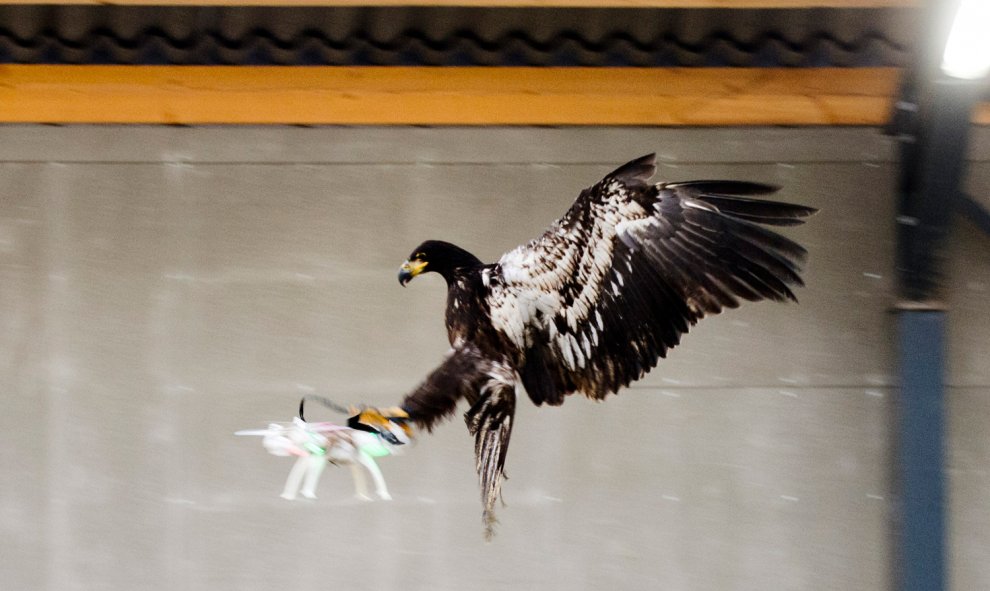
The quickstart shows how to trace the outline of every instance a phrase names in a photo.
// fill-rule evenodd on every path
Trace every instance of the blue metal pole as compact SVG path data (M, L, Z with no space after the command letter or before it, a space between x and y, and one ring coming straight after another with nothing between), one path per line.
M895 583L897 591L942 591L947 588L945 464L945 312L938 307L944 268L943 245L950 232L951 213L967 203L961 197L961 181L965 171L967 143L973 105L982 87L980 82L953 79L940 71L939 64L959 0L929 0L924 4L927 42L922 42L912 75L907 79L892 128L902 140L897 223L898 239L896 267L899 281L898 344L900 389L897 429ZM974 210L976 220L987 221L979 216L980 210Z
M937 591L946 589L946 537L944 397L945 351L945 311L902 308L898 313L900 395L898 409L898 506L897 548L898 562L896 587L901 591Z

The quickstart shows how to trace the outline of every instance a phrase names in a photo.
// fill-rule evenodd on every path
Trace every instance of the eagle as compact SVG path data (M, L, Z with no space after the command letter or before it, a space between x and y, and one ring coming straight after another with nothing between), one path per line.
M357 427L376 431L389 422L412 423L428 431L453 414L462 398L468 404L464 419L474 440L486 538L492 535L516 406L523 393L536 405L560 405L573 393L599 401L647 374L700 318L739 306L741 300L797 301L790 287L803 285L800 272L807 253L801 245L764 227L801 225L816 208L754 198L776 192L778 187L754 182L726 181L650 182L656 171L655 153L628 162L580 193L567 212L538 237L507 252L495 263L485 263L465 249L444 241L428 240L416 247L400 268L398 278L402 287L423 273L438 273L447 283L445 323L451 348L440 365L403 399L398 408L366 408L350 420Z

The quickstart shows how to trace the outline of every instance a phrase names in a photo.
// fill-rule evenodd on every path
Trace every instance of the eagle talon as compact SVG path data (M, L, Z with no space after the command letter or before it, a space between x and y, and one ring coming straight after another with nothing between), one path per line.
M392 445L403 445L412 441L414 437L414 432L409 422L409 414L400 407L393 407L381 409L373 407L356 408L352 406L351 411L353 415L348 418L347 426L353 429L374 433Z

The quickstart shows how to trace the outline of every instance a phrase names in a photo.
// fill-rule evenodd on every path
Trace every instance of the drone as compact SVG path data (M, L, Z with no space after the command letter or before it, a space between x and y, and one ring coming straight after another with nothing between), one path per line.
M327 422L307 422L304 418L304 406L307 399L315 399L332 408L339 408L330 401L319 397L308 396L302 399L298 415L289 422L272 422L264 429L241 430L234 433L239 436L261 436L263 447L272 455L297 458L289 473L280 496L284 499L295 500L299 494L306 499L315 499L319 481L327 464L350 465L358 499L369 501L375 500L370 496L362 467L370 473L374 483L375 495L382 500L392 500L376 458L402 454L402 446L413 442L413 434L410 426L400 417L391 419L373 430L357 420L363 414L361 409L345 409L351 416L348 426Z

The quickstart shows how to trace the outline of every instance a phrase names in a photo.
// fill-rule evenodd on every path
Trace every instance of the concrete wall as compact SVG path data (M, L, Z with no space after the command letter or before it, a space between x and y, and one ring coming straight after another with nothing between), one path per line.
M0 578L10 589L571 589L760 590L887 589L891 580L893 353L892 293L894 148L874 129L464 129L0 127L0 478ZM394 403L438 362L445 349L442 280L428 276L401 290L394 277L398 265L421 239L444 237L489 260L541 231L579 192L624 160L656 150L666 179L728 177L782 184L781 198L822 208L808 225L788 232L811 252L799 305L756 304L705 321L643 382L600 405L574 398L558 409L522 405L509 455L499 535L483 543L470 439L459 419L422 438L406 455L381 461L395 501L355 502L347 470L328 469L317 501L288 503L277 496L291 462L232 432L290 418L300 395L315 390L343 402ZM990 587L989 438L983 425L990 416L990 239L961 222L952 242L946 299L951 307L951 576L957 591ZM971 182L973 194L990 196L990 133L978 129Z

